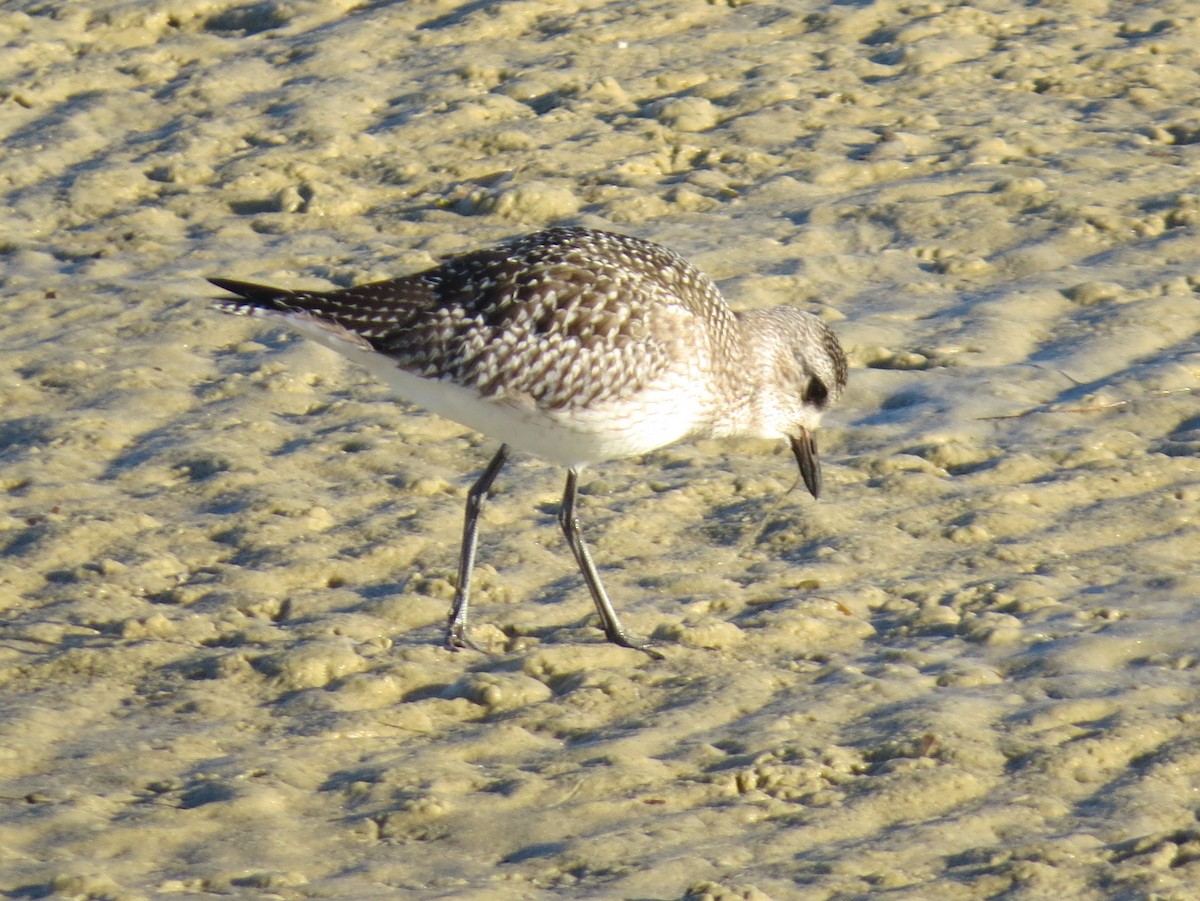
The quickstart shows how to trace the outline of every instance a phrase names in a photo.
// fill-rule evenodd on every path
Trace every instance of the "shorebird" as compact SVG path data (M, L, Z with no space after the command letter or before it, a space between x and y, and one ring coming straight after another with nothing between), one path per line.
M336 291L295 291L221 278L208 280L239 297L215 301L217 310L281 323L364 366L406 399L500 441L500 447L468 493L455 594L444 641L451 651L475 646L468 634L469 599L481 508L512 449L528 452L568 469L558 520L592 597L609 641L661 657L651 645L627 633L600 581L576 515L578 474L585 465L641 454L684 439L737 436L788 439L808 491L819 497L821 472L814 432L824 412L841 396L847 377L846 358L833 332L818 318L788 305L733 313L710 278L672 251L645 240L582 227L561 227L530 234L499 246L458 256L424 272Z

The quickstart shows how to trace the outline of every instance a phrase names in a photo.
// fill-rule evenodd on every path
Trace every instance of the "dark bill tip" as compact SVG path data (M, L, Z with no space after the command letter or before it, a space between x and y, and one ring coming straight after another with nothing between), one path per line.
M821 486L821 470L814 433L806 429L802 429L798 435L790 437L791 446L799 466L802 478L807 488L814 498L818 498Z

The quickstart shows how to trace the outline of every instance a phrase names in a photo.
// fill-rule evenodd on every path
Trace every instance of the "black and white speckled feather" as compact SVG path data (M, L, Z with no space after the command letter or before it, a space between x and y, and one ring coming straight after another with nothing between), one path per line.
M288 292L219 279L212 282L242 295L243 301L219 301L217 307L229 313L252 313L260 309L308 313L358 336L406 371L425 378L448 380L490 398L528 397L541 410L566 410L593 405L611 398L632 396L670 367L684 348L709 345L702 353L722 353L733 332L733 318L711 281L671 251L633 238L581 228L559 228L531 235L504 246L459 256L434 269L410 276L331 292Z

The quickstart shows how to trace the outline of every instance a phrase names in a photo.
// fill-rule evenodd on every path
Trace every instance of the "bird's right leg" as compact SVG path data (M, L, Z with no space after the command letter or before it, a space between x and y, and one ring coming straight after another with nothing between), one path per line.
M445 642L447 649L454 651L464 648L479 649L470 639L467 634L470 588L477 542L478 520L484 501L488 495L492 485L508 458L509 450L508 445L502 445L477 481L468 492L455 598L450 612Z

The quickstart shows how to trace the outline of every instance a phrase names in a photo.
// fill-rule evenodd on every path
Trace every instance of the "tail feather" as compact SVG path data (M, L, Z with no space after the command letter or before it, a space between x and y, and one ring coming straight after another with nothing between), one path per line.
M285 308L286 301L293 296L295 292L264 285L223 278L207 278L209 282L215 286L240 296L253 306L265 309L277 310Z

